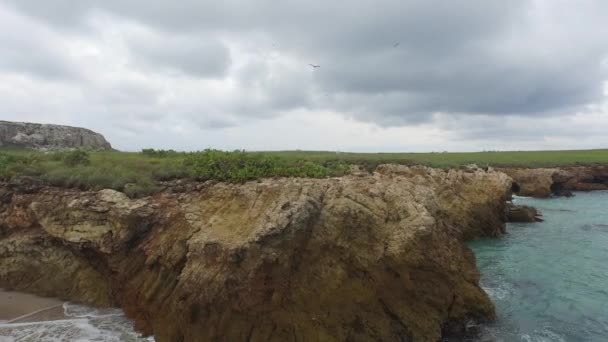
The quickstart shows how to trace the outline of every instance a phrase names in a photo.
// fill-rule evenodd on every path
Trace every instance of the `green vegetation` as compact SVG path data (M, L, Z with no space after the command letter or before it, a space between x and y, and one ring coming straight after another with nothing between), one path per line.
M608 150L508 152L446 153L353 153L298 151L258 152L208 150L190 153L163 150L145 149L138 153L124 152L94 152L90 151L48 152L2 149L0 153L0 180L8 181L32 176L51 185L95 190L109 188L123 191L132 197L146 196L159 190L158 182L179 179L212 180L239 182L267 177L305 177L322 178L346 174L353 163L373 171L379 164L390 163L412 165L425 165L442 168L457 167L474 163L480 166L509 167L542 167L608 164Z
M83 150L76 150L63 153L58 153L57 156L60 157L56 159L62 160L64 164L70 167L74 167L80 165L90 165L90 157L88 152Z
M196 178L205 180L210 179L233 182L239 182L268 177L299 177L322 178L330 176L344 175L349 169L349 165L345 163L312 162L305 159L291 158L283 158L279 156L261 153L250 153L243 151L226 152L215 150L207 150L202 152L189 154L184 161L184 166L192 169L192 173Z
M158 181L190 177L189 170L183 167L180 159L168 159L148 158L139 153L105 152L91 152L79 151L46 153L20 150L2 150L0 154L0 179L17 181L23 177L33 177L41 180L51 185L89 190L97 190L105 188L110 188L123 191L132 197L140 197L153 193L158 190Z
M158 191L159 187L158 182L178 179L207 180L215 180L233 182L241 182L268 177L308 177L319 178L343 175L348 171L350 165L340 162L313 162L302 159L290 158L240 151L228 152L212 150L191 153L146 149L139 153L117 152L96 152L77 150L66 152L41 152L22 150L0 150L0 180L6 181L15 180L25 177L33 177L41 180L50 185L91 190L110 188L125 192L132 197L141 197Z
M173 150L157 150L150 148L146 149L142 149L142 152L141 152L144 156L160 158L168 157L169 156L174 155L179 152L177 152Z
M503 152L495 151L486 152L426 153L353 153L331 152L299 151L253 152L288 159L302 159L314 162L340 161L349 164L356 164L372 170L378 165L388 163L411 165L423 165L440 168L454 168L465 165L474 164L481 166L506 167L552 167L586 165L608 165L608 149L603 149L591 150L541 151L507 151Z

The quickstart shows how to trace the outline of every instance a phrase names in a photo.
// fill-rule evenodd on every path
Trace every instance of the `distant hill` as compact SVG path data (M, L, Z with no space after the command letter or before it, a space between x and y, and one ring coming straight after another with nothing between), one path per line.
M0 120L0 147L14 147L38 149L62 149L85 148L100 150L108 150L112 149L111 144L100 134L85 128L48 124L29 123L4 121Z

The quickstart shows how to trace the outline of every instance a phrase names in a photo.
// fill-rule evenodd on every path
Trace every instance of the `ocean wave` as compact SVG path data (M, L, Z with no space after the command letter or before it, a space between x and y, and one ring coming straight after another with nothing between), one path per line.
M67 341L74 342L154 342L154 337L143 338L134 330L132 322L125 317L121 310L115 309L96 309L74 304L66 303L64 309L66 319L50 321L15 323L0 323L0 342L63 342Z
M122 310L114 308L94 308L67 302L63 304L64 314L68 317L80 318L93 317L113 317L124 316Z

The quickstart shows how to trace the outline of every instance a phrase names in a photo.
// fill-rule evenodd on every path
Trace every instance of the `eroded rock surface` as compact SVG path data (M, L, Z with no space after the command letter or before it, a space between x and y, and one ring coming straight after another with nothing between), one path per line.
M154 334L158 341L439 341L443 331L457 331L469 320L493 319L494 307L478 284L479 276L472 253L463 243L464 239L503 233L505 205L512 182L504 173L481 171L444 171L420 167L382 166L373 175L323 179L273 179L239 185L219 183L202 185L195 191L176 193L170 191L133 201L117 191L83 192L46 187L29 194L0 185L0 286L99 305L120 305L136 322L138 330Z
M514 179L514 192L521 196L542 197L548 197L552 195L563 196L571 196L573 191L608 190L608 166L594 166L582 167L548 168L529 169L521 168L506 168L500 170Z
M75 127L46 124L0 121L0 146L8 146L39 149L55 149L86 148L104 150L112 148L109 142L100 134L87 129Z
M524 205L518 205L508 202L506 208L507 222L542 222L541 213L535 208L530 206Z

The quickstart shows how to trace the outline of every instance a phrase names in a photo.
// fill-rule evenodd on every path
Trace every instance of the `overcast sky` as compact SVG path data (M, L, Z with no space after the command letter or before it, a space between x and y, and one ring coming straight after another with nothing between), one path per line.
M0 0L0 119L85 126L101 133L118 149L137 150L146 147L192 150L207 148L262 150L299 149L354 151L428 151L608 148L608 24L608 1L602 0L478 0L456 1L434 0L336 1L314 0L178 0ZM314 69L308 63L322 66Z

